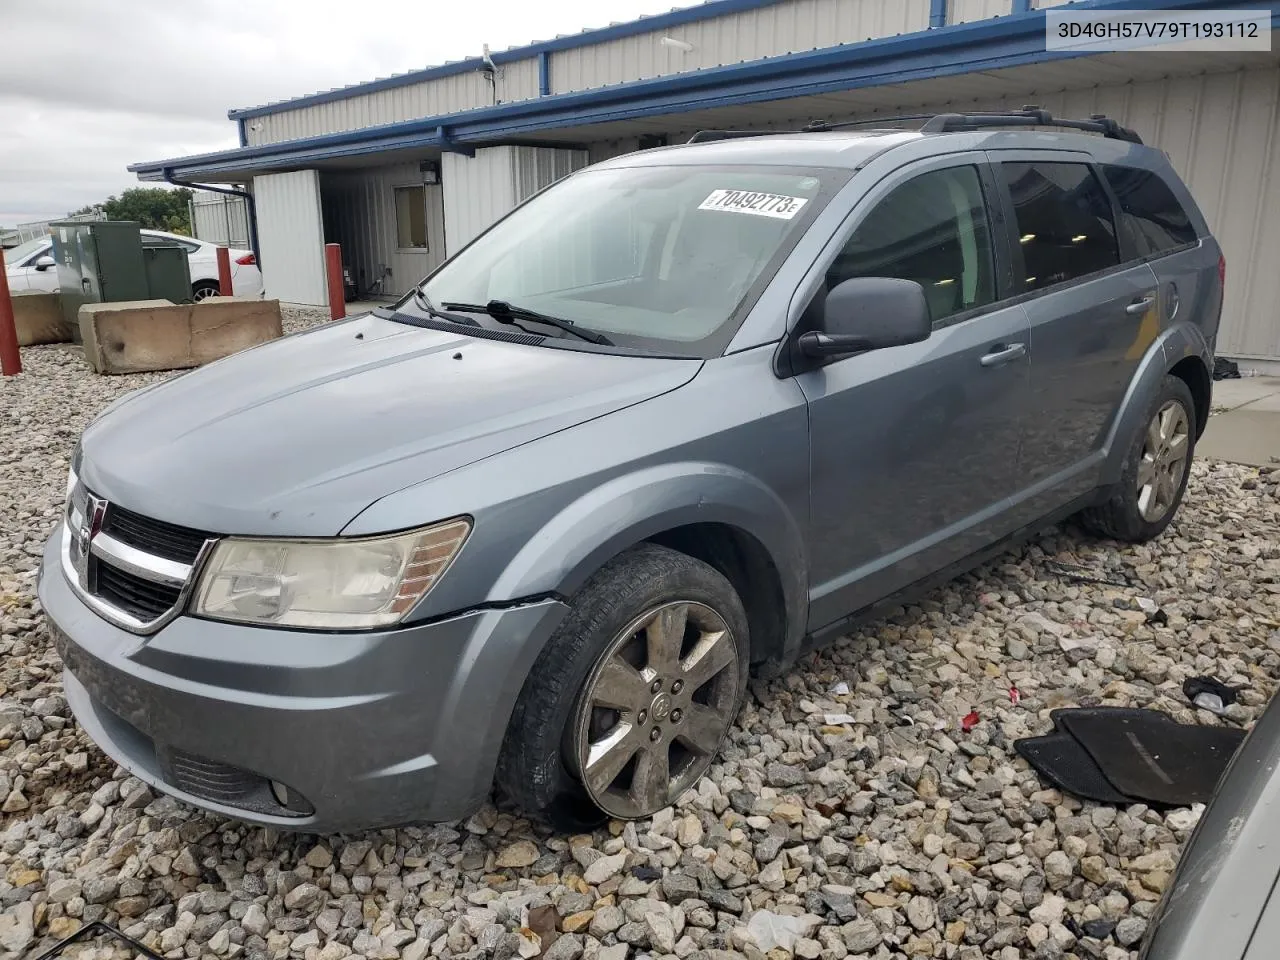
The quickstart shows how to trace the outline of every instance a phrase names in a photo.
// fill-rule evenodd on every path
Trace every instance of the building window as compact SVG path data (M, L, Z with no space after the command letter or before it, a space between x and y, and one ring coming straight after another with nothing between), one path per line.
M425 202L425 191L422 185L394 187L397 227L397 246L402 249L427 249Z

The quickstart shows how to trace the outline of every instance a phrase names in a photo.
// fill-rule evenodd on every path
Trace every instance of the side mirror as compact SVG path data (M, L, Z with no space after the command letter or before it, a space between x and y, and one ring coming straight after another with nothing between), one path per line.
M46 254L38 258L33 265L38 272L43 272L56 267L56 262L51 255Z
M824 358L920 342L928 339L932 331L929 307L923 287L917 282L894 278L860 277L843 281L829 291L826 297L821 330L805 332L797 340L802 353L813 358Z

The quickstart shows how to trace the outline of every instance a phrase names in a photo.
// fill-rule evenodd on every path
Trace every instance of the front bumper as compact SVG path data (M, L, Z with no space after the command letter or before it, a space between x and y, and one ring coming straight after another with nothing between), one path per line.
M431 623L371 633L324 633L259 628L180 616L151 637L141 637L107 623L71 591L58 556L64 529L60 523L46 547L37 591L63 662L66 696L79 722L104 751L140 779L191 804L241 820L312 832L348 831L420 821L454 820L471 813L487 797L509 715L532 663L568 608L554 599L467 613ZM280 803L270 781L285 785L292 810Z

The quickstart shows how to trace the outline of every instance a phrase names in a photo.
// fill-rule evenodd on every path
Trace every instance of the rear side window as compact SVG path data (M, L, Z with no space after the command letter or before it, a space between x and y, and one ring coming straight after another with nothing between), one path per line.
M924 173L893 189L865 218L827 271L827 289L854 277L887 277L917 281L924 289L934 324L952 315L994 302L995 290L992 250L983 195L977 170L972 166L961 166Z
M1120 263L1116 231L1110 202L1100 182L1087 164L1044 162L1005 162L1000 166L1012 196L1025 268L1025 291L1037 290L1105 270Z
M1122 211L1140 242L1145 242L1148 253L1160 253L1198 242L1196 232L1187 213L1163 178L1153 171L1115 165L1104 165L1104 175L1116 196Z

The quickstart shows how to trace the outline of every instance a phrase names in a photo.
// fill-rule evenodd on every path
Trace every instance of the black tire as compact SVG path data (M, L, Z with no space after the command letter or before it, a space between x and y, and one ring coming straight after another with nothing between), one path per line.
M197 302L208 297L216 296L220 295L220 284L216 281L205 280L194 283L192 287L192 299Z
M1160 535L1172 521L1180 506L1190 474L1190 466L1194 457L1197 417L1194 398L1187 384L1178 377L1166 375L1157 394L1149 406L1140 428L1130 444L1119 483L1108 489L1106 499L1098 505L1086 509L1078 515L1079 522L1086 531L1097 536L1124 542L1141 543L1149 541ZM1168 403L1180 404L1189 428L1187 434L1187 452L1171 505L1158 519L1149 519L1143 516L1139 501L1138 472L1147 442L1148 425Z
M523 686L508 727L496 775L496 785L522 812L559 830L573 831L593 828L608 817L593 801L576 773L570 742L579 706L589 680L613 642L644 612L673 601L691 601L711 607L728 625L737 650L737 695L731 711L735 718L745 695L749 660L748 623L743 603L728 580L710 565L681 553L651 544L642 544L612 559L593 575L572 600L570 611L539 656Z

